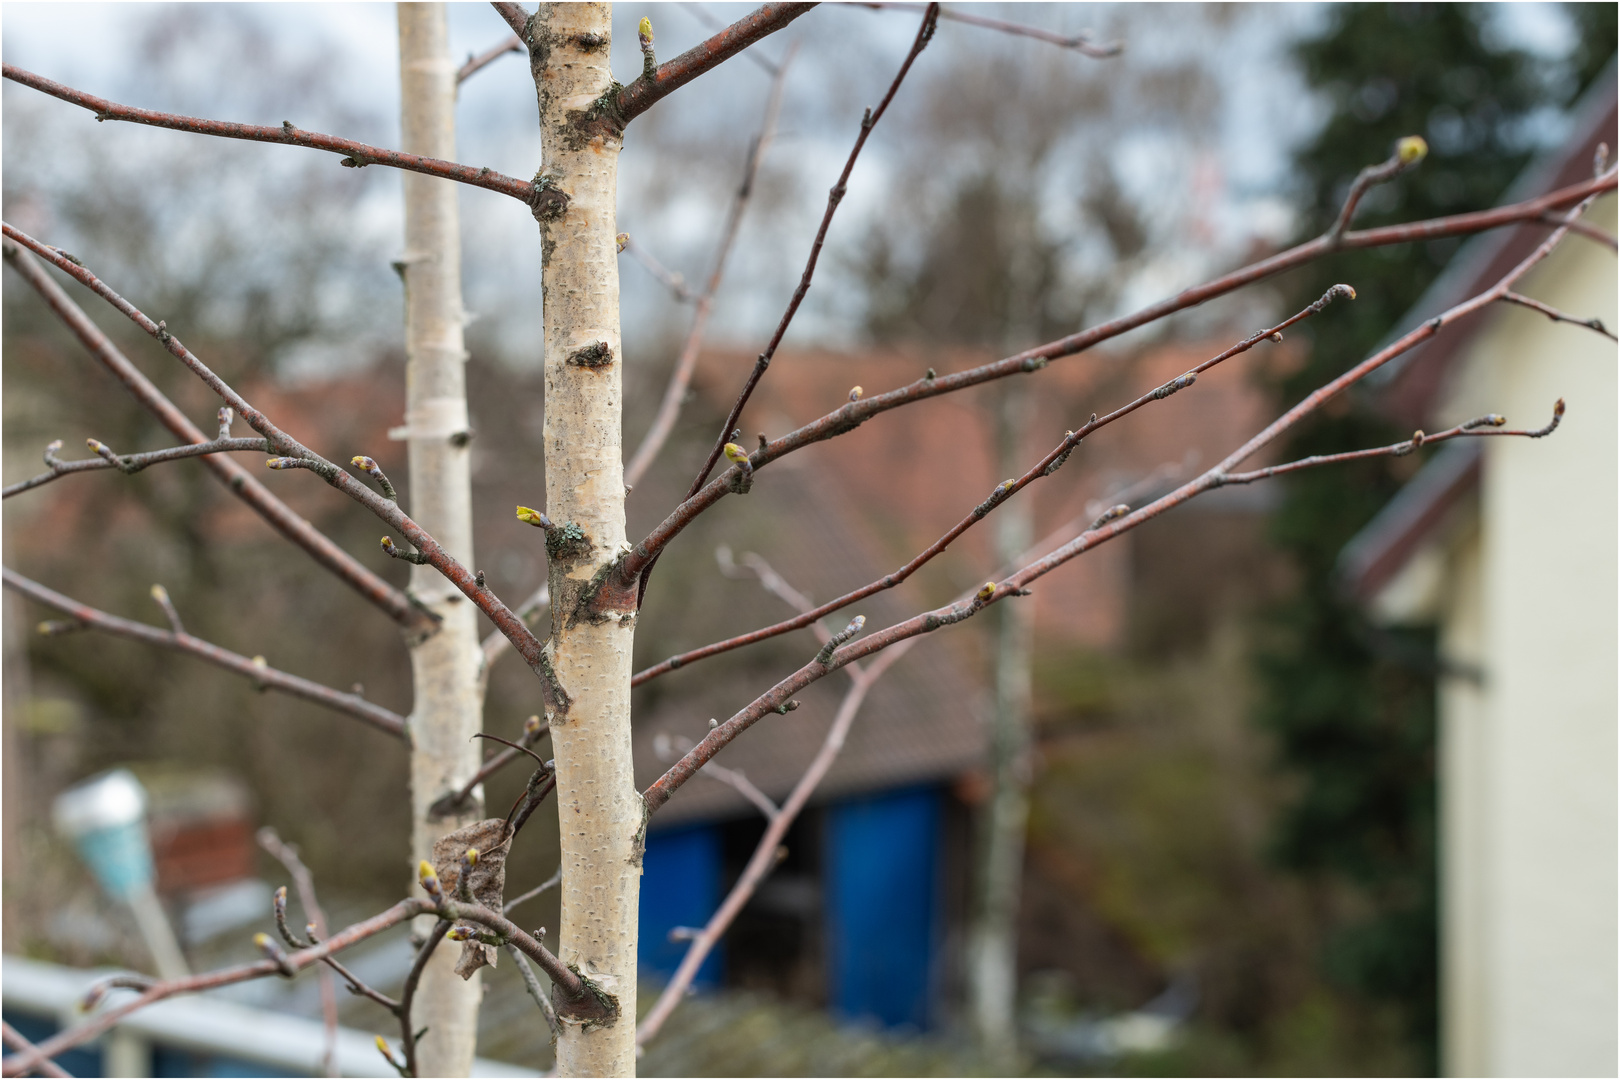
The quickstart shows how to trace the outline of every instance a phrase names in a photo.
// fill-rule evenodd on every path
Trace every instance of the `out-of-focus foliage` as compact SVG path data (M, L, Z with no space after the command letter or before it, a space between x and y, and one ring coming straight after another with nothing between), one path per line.
M1405 459L1381 459L1290 477L1271 533L1301 573L1299 589L1267 614L1268 646L1258 661L1264 695L1256 716L1275 741L1280 763L1303 782L1275 835L1275 854L1286 867L1348 881L1360 895L1364 913L1344 919L1324 958L1338 984L1402 1009L1408 1035L1431 1069L1436 1063L1438 1011L1434 670L1432 637L1409 634L1404 642L1371 631L1360 613L1336 598L1332 577L1338 553L1420 463ZM1427 138L1431 152L1419 168L1368 195L1356 220L1357 228L1492 206L1536 151L1560 131L1561 112L1609 59L1615 38L1614 5L1568 4L1577 47L1556 65L1493 39L1487 8L1442 4L1372 4L1335 7L1320 34L1297 45L1296 57L1311 86L1325 95L1333 111L1321 131L1297 153L1303 239L1331 223L1357 170L1387 157L1396 138L1415 133ZM1287 282L1291 308L1304 305L1337 281L1357 288L1357 302L1335 310L1330 333L1317 326L1307 362L1278 385L1286 401L1295 401L1369 353L1428 286L1460 244L1453 240L1338 255L1299 272ZM1376 444L1402 437L1374 409L1359 400L1319 414L1289 439L1287 458Z

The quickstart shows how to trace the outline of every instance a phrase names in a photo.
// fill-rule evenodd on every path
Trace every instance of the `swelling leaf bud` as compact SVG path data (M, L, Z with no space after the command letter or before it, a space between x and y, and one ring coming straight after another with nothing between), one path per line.
M1396 145L1396 156L1402 165L1411 165L1421 161L1428 154L1428 146L1425 140L1420 136L1413 135L1401 138Z

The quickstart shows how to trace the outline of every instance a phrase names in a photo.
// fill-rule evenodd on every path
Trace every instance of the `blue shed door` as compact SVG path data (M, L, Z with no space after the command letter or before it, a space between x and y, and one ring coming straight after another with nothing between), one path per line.
M937 787L909 789L831 805L827 811L826 868L829 996L836 1011L851 1019L870 1018L891 1026L925 1027L930 1019L937 929L940 796Z
M647 840L640 891L638 962L643 971L667 978L674 973L689 946L689 941L670 941L669 932L676 927L703 927L719 905L722 869L722 852L719 828L712 826L696 826L650 834ZM701 988L718 985L722 962L723 941L708 955L693 984Z

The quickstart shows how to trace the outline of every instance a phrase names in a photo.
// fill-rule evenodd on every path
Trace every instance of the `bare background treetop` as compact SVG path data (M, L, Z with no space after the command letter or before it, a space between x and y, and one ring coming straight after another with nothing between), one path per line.
M617 183L629 541L659 538L635 640L636 780L654 811L641 913L644 974L670 989L642 1023L643 1071L725 1069L697 1016L797 1031L785 1046L821 1041L805 1006L860 1013L789 886L809 882L813 912L834 912L832 869L846 805L915 783L946 792L942 842L976 852L939 867L941 956L921 1022L981 1034L976 1046L878 1041L899 1072L931 1058L996 1069L1117 1056L1091 1014L1192 1016L1196 1068L1408 1068L1424 1049L1368 1050L1402 1018L1344 993L1315 968L1315 951L1361 902L1351 890L1286 878L1259 850L1287 795L1245 721L1254 611L1297 586L1297 572L1263 548L1264 478L1289 471L1281 446L1211 468L1263 427L1269 443L1324 401L1276 396L1353 292L1270 280L1104 338L1090 356L877 416L839 442L788 454L881 392L931 383L1113 321L1319 230L1292 158L1335 111L1285 56L1331 21L1312 8L964 5L949 10L1129 47L1121 58L944 19L902 85L894 70L918 38L921 5L825 6L684 87L628 125ZM146 957L47 830L42 808L68 782L131 761L161 790L163 773L210 768L249 795L243 813L297 840L339 928L399 898L407 841L404 746L334 718L333 708L397 734L413 709L406 658L369 605L269 534L192 462L73 478L7 503L8 564L100 610L143 619L156 580L188 633L236 653L238 671L291 695L256 694L235 675L110 637L25 640L23 614L7 599L7 742L28 764L25 782L7 781L7 945L75 963L143 967ZM178 336L260 411L336 462L373 454L412 510L399 425L404 204L397 172L335 169L331 156L107 122L7 81L4 144L7 225L68 252ZM120 104L316 131L399 149L399 43L393 7L116 6L66 25L57 9L17 4L6 9L6 62ZM464 569L514 610L547 579L546 546L509 509L543 505L541 250L527 208L495 192L459 187L476 560ZM8 275L4 287L7 483L34 476L40 447L93 435L122 454L174 443L84 359L35 294ZM495 57L460 86L453 160L530 178L544 153L522 54ZM892 86L899 88L852 172L807 299L717 475L730 479L672 516L793 288L860 119ZM488 814L535 815L507 869L506 901L556 880L558 819L547 766L490 773ZM482 713L486 731L536 745L559 700L490 638ZM547 1030L518 986L527 967L517 952L486 978L497 988L480 1021L481 1053L548 1066ZM383 580L405 579L376 549L377 521L300 474L274 491ZM680 832L713 823L718 893L678 926L652 859ZM202 383L77 291L92 316L198 426L220 404ZM387 918L456 914L551 967L566 1013L585 993L547 946L497 918L421 893ZM1476 24L1555 65L1573 52L1568 19L1510 7ZM1382 461L1452 438L1543 434L1547 415L1334 445ZM655 8L657 57L668 60L750 10L726 4ZM828 616L819 647L800 632L732 652L733 635L794 617L871 579L875 598ZM449 6L449 55L472 58L510 33L488 6ZM1402 143L1361 205L1381 225L1424 150ZM714 986L712 952L730 927L724 995L658 1034L688 981ZM627 85L643 63L635 8L614 12L612 68ZM343 1018L397 1038L411 1011L375 991ZM186 939L198 967L258 957L243 932L207 944L202 930ZM1569 122L1551 103L1515 136L1522 155L1560 143ZM1182 540L1152 517L1183 502L1210 507ZM244 982L246 998L317 1013L316 999ZM1473 308L1463 305L1374 356L1390 360ZM559 927L556 891L541 891L522 925ZM174 910L202 910L207 873L167 895ZM986 1036L1001 1020L1024 1002L1024 1046ZM921 551L929 567L890 594L882 576ZM1505 301L1538 254L1468 303ZM669 964L644 947L652 925L681 942ZM412 953L399 941L376 968L404 978ZM673 407L668 428L634 464L635 445ZM1315 1021L1327 1033L1290 1050L1288 1039ZM1597 186L1536 210L1566 212ZM1317 254L1343 243L1331 224Z

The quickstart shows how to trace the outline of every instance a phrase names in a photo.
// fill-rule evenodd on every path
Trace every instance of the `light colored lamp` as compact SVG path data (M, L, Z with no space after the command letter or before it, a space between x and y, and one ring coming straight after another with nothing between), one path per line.
M57 797L53 806L53 818L57 831L72 841L104 890L112 897L129 905L161 977L169 980L190 974L171 926L154 890L155 872L145 819L148 795L136 777L126 769L116 769L72 787Z

